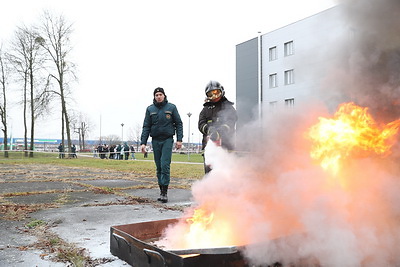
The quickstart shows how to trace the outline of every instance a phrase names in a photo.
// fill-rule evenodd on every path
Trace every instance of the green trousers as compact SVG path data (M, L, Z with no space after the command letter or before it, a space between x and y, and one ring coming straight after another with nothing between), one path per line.
M154 159L156 166L157 172L156 170L158 180L158 184L164 186L169 185L170 181L170 168L172 153L173 142L173 138L172 137L162 141L158 140L152 139L152 145L153 149Z

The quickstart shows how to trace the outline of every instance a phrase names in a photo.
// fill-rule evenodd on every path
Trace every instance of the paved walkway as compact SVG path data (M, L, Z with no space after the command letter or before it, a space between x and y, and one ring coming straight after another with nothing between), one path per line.
M85 266L129 266L109 253L109 234L111 226L139 222L181 217L184 208L191 205L191 193L190 188L195 179L171 179L168 204L161 204L155 200L159 194L156 178L134 174L107 170L43 165L10 165L0 164L0 228L2 235L0 242L0 266L30 267L35 266L71 266L56 259L56 252L60 250L74 249L83 251L87 258Z

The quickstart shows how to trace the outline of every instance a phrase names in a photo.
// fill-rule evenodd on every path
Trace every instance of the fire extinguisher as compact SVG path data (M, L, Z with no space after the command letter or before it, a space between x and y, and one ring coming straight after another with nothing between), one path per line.
M220 134L215 127L210 127L208 136L209 140L213 141L217 146L221 146L222 142L221 136Z

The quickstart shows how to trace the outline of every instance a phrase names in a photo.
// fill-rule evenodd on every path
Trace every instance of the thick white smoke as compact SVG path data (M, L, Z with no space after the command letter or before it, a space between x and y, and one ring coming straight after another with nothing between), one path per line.
M344 99L351 99L360 105L369 107L374 116L390 120L398 119L400 112L400 78L399 72L400 66L400 34L400 2L396 0L339 0L339 7L348 32L348 39L345 45L341 44L339 49L335 51L338 60L337 64L328 68L331 75L326 87L319 89L323 94L330 96L333 92L340 95ZM333 99L325 99L329 102ZM332 47L338 46L333 43Z
M396 249L400 244L400 227L398 220L400 205L398 194L400 183L398 179L398 168L392 166L391 158L370 157L349 159L339 177L323 171L321 167L312 162L309 155L310 146L304 134L312 121L299 114L313 114L304 109L271 118L270 125L277 125L283 121L297 122L274 129L269 129L262 140L254 140L260 149L251 154L233 154L211 144L207 148L206 155L213 166L213 171L202 180L193 186L194 201L200 205L210 207L217 214L224 214L224 218L228 218L233 229L231 233L240 244L248 244L245 254L252 264L263 264L277 262L311 265L317 262L323 266L392 266L400 263L400 257L396 255ZM341 181L346 181L346 186L342 185Z
M223 244L208 244L216 234L228 235L231 245L245 245L244 254L250 263L258 265L279 262L283 264L299 264L306 266L319 264L323 266L392 266L400 263L400 259L396 251L400 243L400 227L398 220L400 213L398 168L392 163L393 158L369 157L349 159L339 177L325 171L310 158L310 143L306 136L307 129L317 121L317 114L330 116L322 109L310 104L305 107L300 107L294 112L281 112L277 115L268 118L268 125L275 125L264 132L262 139L252 141L256 144L251 153L230 153L212 143L208 144L206 151L207 161L212 164L213 170L200 181L194 184L192 190L195 203L200 207L205 207L216 215L214 219L218 229L202 243L197 243L198 247L218 246ZM168 230L165 246L180 247L188 229L179 225ZM260 130L249 125L248 131ZM282 121L292 122L282 126ZM342 181L347 181L344 187Z

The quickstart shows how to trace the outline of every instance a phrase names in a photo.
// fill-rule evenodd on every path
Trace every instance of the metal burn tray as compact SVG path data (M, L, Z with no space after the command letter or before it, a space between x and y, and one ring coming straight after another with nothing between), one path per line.
M121 225L111 227L110 236L110 252L115 256L135 267L179 267L183 266L192 267L200 266L202 267L213 266L224 267L222 266L243 267L248 266L245 261L243 256L237 247L233 246L228 247L208 248L180 250L165 250L153 245L148 242L148 240L156 240L160 238L164 229L169 225L178 222L178 219L170 219L168 220L163 220Z

